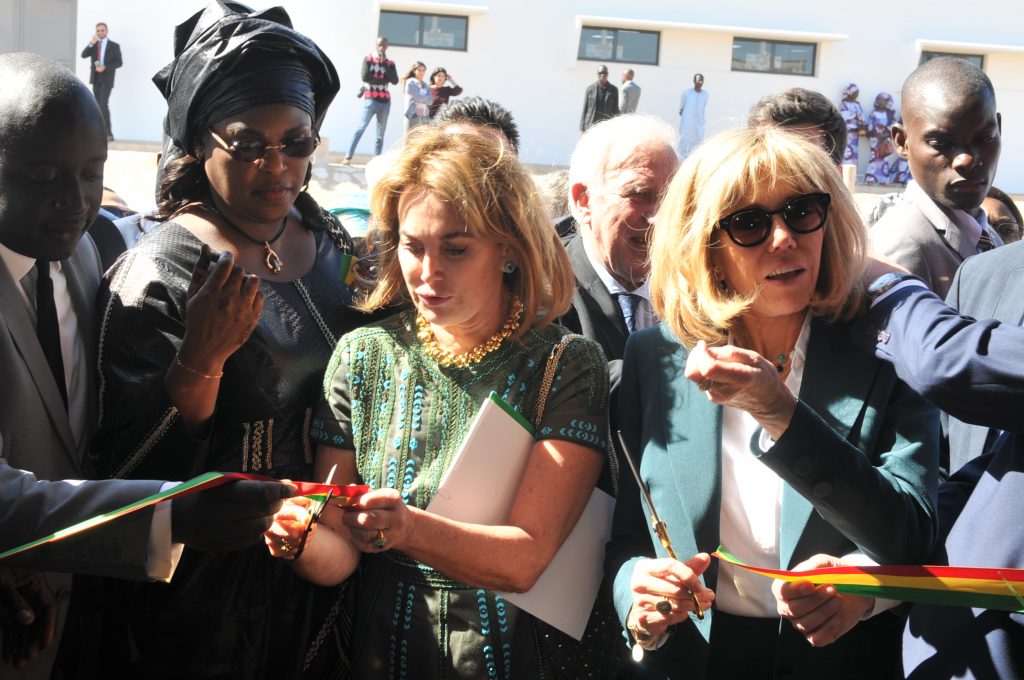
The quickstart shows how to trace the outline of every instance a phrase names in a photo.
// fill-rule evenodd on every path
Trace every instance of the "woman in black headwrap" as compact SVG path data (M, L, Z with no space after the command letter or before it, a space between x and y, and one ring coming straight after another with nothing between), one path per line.
M335 68L314 43L291 28L288 16L280 7L255 13L235 3L216 2L176 29L175 60L153 78L170 106L164 127L173 147L163 168L155 217L164 222L121 258L106 275L100 303L101 422L94 449L100 470L109 476L184 479L207 470L252 472L282 478L310 480L313 468L308 429L325 367L337 338L363 321L350 307L353 292L345 282L353 251L350 236L305 191L323 117L339 86ZM106 619L125 622L129 630L105 636L126 643L132 677L291 678L323 669L335 675L342 667L335 641L341 589L312 587L258 544L245 551L221 555L186 551L170 585L132 585L109 599L125 609Z

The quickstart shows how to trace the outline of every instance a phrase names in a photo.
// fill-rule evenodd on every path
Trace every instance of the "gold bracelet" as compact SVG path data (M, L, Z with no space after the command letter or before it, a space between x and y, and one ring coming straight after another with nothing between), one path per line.
M175 361L176 365L189 372L205 379L214 380L219 379L223 377L223 370L214 375L206 374L190 367L181 361L179 357L176 354Z

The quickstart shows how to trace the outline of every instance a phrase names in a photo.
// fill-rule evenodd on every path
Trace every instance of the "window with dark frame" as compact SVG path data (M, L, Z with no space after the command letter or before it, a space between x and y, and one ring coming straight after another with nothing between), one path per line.
M950 57L962 59L976 66L980 69L984 70L984 55L931 51L922 51L919 63L919 65L923 64L935 58L942 57Z
M607 62L618 62L635 64L658 65L660 38L660 32L588 26L582 26L578 55L579 60Z
M751 72L815 76L817 44L798 42L745 38L735 37L733 41L732 62L731 70Z
M381 10L378 35L387 39L390 45L461 51L467 51L468 17L462 16Z

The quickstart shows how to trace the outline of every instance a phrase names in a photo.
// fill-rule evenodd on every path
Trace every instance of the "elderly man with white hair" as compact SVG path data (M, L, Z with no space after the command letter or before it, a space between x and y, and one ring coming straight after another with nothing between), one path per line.
M574 270L577 286L572 308L560 321L563 325L599 343L610 361L621 359L629 333L655 324L648 287L648 239L652 218L663 190L679 165L674 146L678 135L669 124L649 116L630 114L616 117L593 126L580 139L571 157L569 173L569 209L577 225L576 233L566 240L566 247Z

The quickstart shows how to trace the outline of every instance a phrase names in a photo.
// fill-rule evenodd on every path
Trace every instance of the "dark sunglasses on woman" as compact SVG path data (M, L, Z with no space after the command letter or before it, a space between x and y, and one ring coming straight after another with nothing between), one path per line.
M286 156L299 159L311 156L319 145L321 141L318 136L307 136L294 138L273 146L264 141L249 141L233 140L229 143L225 140L212 129L208 130L214 140L231 155L233 160L244 163L249 163L265 159L269 151L273 149L278 149Z
M754 247L766 241L770 233L773 215L779 214L792 232L802 234L811 233L821 228L825 223L831 199L830 194L824 192L803 194L791 198L779 208L771 211L756 207L746 208L732 213L719 220L718 227L726 232L735 244L742 247Z

